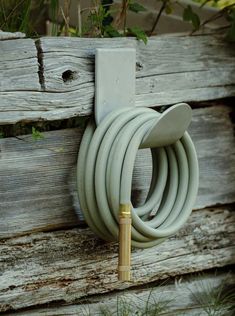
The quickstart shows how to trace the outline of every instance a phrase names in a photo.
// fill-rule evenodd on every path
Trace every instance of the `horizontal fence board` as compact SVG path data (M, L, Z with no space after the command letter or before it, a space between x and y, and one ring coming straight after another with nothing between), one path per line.
M0 124L14 123L24 120L51 120L68 118L78 115L89 115L93 112L94 94L94 63L95 49L103 47L109 48L126 47L133 47L137 49L136 78L136 106L151 106L166 105L184 101L199 101L217 99L235 95L235 53L234 44L227 43L222 39L212 35L180 36L165 35L150 38L147 45L130 38L95 39L85 38L43 38L36 40L38 53L38 61L35 56L35 47L32 40L23 39L0 42L1 60L6 60L4 65L8 70L4 76L0 94L1 99L0 106ZM64 76L67 70L72 74L67 81ZM25 55L34 55L32 59L25 59ZM23 69L24 76L20 76L19 69ZM8 47L12 47L13 52L9 53ZM32 71L32 81L28 80ZM9 60L9 55L16 57ZM17 68L13 65L17 63ZM35 73L39 71L39 76Z
M81 214L77 199L75 174L77 156L82 130L78 128L44 132L44 139L36 141L29 135L10 138L0 139L0 177L1 181L0 192L0 238L5 238L33 231L42 231L75 226L81 222L76 215L75 210ZM233 133L233 125L229 116L232 108L225 106L214 106L193 110L193 118L190 128L190 134L195 144L199 159L200 175L200 183L198 195L194 208L197 209L217 204L235 203L235 139ZM137 157L133 179L133 202L142 203L148 191L151 173L151 159L149 150L141 150Z
M212 314L215 312L223 314L229 307L231 308L232 302L230 301L223 304L221 299L218 294L218 301L221 301L220 306L213 306L214 302L213 299L220 290L224 295L231 292L231 288L235 286L235 276L231 273L205 273L201 275L187 276L183 276L179 278L175 278L174 283L164 282L156 286L150 285L148 289L138 289L108 294L101 296L94 296L86 299L86 304L83 299L80 304L65 306L60 306L58 303L56 307L48 307L27 311L13 313L5 315L30 316L62 316L66 315L75 316L93 315L97 316L105 315L100 312L107 310L110 315L124 315L124 310L131 311L131 315L162 315L166 315L208 316L205 310L210 310Z
M0 40L6 40L13 39L24 38L25 36L25 34L21 32L4 32L0 30Z
M106 243L98 239L89 229L76 229L43 233L36 233L22 237L17 237L0 241L0 311L30 307L60 301L71 303L81 298L96 294L107 293L113 290L124 289L175 276L186 274L212 268L224 266L235 263L235 247L233 242L235 235L235 212L227 208L207 209L194 212L185 226L178 234L158 246L147 249L132 250L132 279L131 283L118 282L116 272L118 252L118 247L116 243Z
M4 96L9 92L24 91L25 96L27 99L27 92L32 90L39 91L41 88L39 82L38 71L38 67L37 50L34 41L31 39L17 39L13 40L0 41L0 118L3 111L7 112L17 110L9 101L7 105L4 101ZM23 110L19 101L18 108L19 110ZM1 124L1 118L0 121Z

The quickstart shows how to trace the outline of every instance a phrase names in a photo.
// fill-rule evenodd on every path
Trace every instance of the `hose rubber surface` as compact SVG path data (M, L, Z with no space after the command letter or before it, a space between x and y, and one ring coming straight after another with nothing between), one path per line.
M143 145L143 140L160 114L154 110L147 108L130 108L114 111L107 115L97 128L93 120L89 121L82 139L79 151L77 170L77 182L80 205L87 223L94 232L101 238L108 241L117 241L119 232L119 205L131 203L132 176L137 152ZM161 242L166 238L176 233L183 225L191 213L198 189L198 162L194 146L189 135L186 131L184 136L173 145L151 149L152 161L152 178L148 194L144 204L136 208L132 206L132 226L131 230L132 246L139 248L145 248L153 246ZM151 216L152 211L155 215Z

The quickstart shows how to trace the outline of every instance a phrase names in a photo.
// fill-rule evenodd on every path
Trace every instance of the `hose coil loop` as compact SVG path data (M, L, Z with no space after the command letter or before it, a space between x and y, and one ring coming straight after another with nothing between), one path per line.
M119 226L119 204L131 204L131 196L132 178L135 160L138 149L145 147L143 140L160 114L154 110L147 108L129 108L114 111L107 115L97 128L92 120L88 123L80 146L77 169L77 182L80 205L87 223L90 227L100 238L110 241L118 240ZM198 162L194 146L189 135L186 131L184 136L174 144L163 147L151 148L152 162L152 178L148 194L144 204L136 208L131 205L132 226L131 230L132 246L139 248L146 248L156 245L179 230L189 217L197 194L198 184Z

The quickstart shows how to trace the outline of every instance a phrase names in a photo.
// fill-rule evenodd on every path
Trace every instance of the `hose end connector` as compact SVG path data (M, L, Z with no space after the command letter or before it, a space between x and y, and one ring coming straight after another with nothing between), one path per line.
M119 252L118 273L118 277L119 281L130 281L131 256L131 204L120 204L119 213Z

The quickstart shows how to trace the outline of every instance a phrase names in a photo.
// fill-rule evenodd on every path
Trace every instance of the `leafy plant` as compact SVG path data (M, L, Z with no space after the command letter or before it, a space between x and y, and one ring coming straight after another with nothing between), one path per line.
M88 29L90 34L89 35L97 37L112 36L110 37L120 36L120 34L117 30L116 28L111 25L112 21L112 19L107 19L111 17L109 9L108 11L106 7L101 4L97 4L94 8L91 9L89 14L88 17Z
M146 8L137 2L136 2L132 0L123 0L122 3L120 12L118 16L117 17L116 22L117 26L123 25L123 34L127 36L127 34L136 36L137 39L142 40L143 40L146 45L147 42L147 36L145 32L141 28L137 26L127 29L127 15L128 11L131 11L135 13L146 11Z
M128 28L128 30L129 34L134 35L138 40L142 40L146 45L147 43L147 41L148 39L146 34L141 28L137 27L131 27L133 28Z
M39 140L44 138L43 134L38 130L34 127L32 127L32 138L35 140Z
M78 5L78 21L76 27L71 27L67 18L68 13L66 13L64 8L59 5L57 0L51 0L53 22L52 35L68 35L72 36L95 37L119 37L129 35L134 36L138 39L147 42L147 36L143 30L137 26L133 28L127 29L126 25L127 21L127 12L130 11L138 13L146 10L144 6L132 0L123 0L118 8L116 3L111 0L104 0L100 1L96 0L93 1L93 6L82 9L80 5ZM64 21L58 26L58 10L60 11ZM85 19L82 24L82 15L87 12L87 16ZM64 2L68 2L68 0L64 0ZM54 28L56 24L58 28ZM66 7L68 10L68 5Z
M183 9L183 20L192 24L192 33L202 28L207 24L223 16L227 18L228 24L224 29L227 41L235 41L235 0L193 0L202 4L201 7L208 5L221 9L208 19L204 21L200 19L200 14L197 14L190 5L185 6L183 2L179 2L176 0L155 0L161 2L161 6L157 13L151 29L147 32L137 25L128 27L128 12L132 12L139 15L147 9L137 0L122 0L119 4L115 1L111 0L94 0L92 6L81 8L82 0L77 0L77 25L70 26L70 17L69 12L71 0L64 0L62 1L56 0L0 0L0 29L11 32L20 31L26 33L27 36L33 36L37 35L38 24L42 19L43 14L49 9L52 20L50 23L50 35L57 36L63 35L68 36L99 37L110 37L133 36L147 44L147 33L150 37L154 32L163 14L172 14L174 4L180 5Z
M222 17L226 18L228 22L228 25L224 28L226 33L225 34L225 38L229 41L235 41L235 0L193 0L200 3L201 3L201 8L202 8L206 5L207 5L213 6L219 8L221 9L218 11L208 19L202 22L200 21L200 17L193 11L191 6L186 6L188 7L184 9L183 18L186 22L187 21L191 22L193 26L193 32L203 27L209 23L214 21Z
M137 2L130 1L129 4L128 9L133 12L136 13L142 12L147 10L146 9L143 5L142 5Z
M186 21L190 21L192 23L194 30L198 30L200 26L200 19L198 15L193 11L191 6L189 5L184 9L183 14L183 20Z

